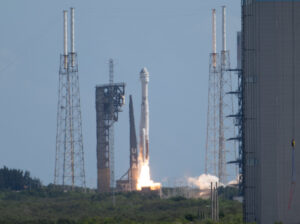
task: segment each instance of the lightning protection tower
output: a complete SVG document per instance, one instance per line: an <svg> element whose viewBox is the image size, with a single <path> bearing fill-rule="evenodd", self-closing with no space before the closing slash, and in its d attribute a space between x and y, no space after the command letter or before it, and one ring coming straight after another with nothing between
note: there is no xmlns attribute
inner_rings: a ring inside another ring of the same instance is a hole
<svg viewBox="0 0 300 224"><path fill-rule="evenodd" d="M76 186L86 187L85 177L84 158L82 131L79 83L78 70L77 53L75 52L74 25L74 8L71 8L71 51L68 53L68 46L67 11L63 11L64 27L64 53L60 57L59 81L58 96L57 123L56 150L55 164L54 181L54 185L63 185L64 187L71 186L72 190Z"/></svg>
<svg viewBox="0 0 300 224"><path fill-rule="evenodd" d="M110 84L96 86L96 109L97 131L97 179L98 177L97 186L99 192L109 192L115 187L114 158L114 137L113 126L116 121L118 121L118 113L121 112L121 108L125 102L125 83L113 83L113 61L114 60L110 59L109 66L110 70L109 75Z"/></svg>
<svg viewBox="0 0 300 224"><path fill-rule="evenodd" d="M230 61L230 53L227 48L226 37L227 39L226 30L226 6L222 6L222 46L220 62L219 92L219 152L218 150L219 155L218 176L221 183L227 183L228 179L229 173L235 173L234 178L236 178L238 174L238 166L235 167L235 169L230 169L235 172L228 172L229 167L226 166L229 161L237 161L237 150L236 141L227 141L236 136L236 125L232 116L235 112L235 107L232 83L232 77Z"/></svg>
<svg viewBox="0 0 300 224"><path fill-rule="evenodd" d="M227 94L232 92L232 80L230 68L230 62L229 51L226 46L226 7L222 6L222 48L221 55L217 54L216 47L216 10L213 8L213 53L210 54L209 79L208 107L207 116L207 130L206 149L205 172L219 177L219 181L222 183L227 183L228 172L227 171L227 162L230 160L236 160L236 145L235 141L226 141L236 134L236 125L233 123L234 119L230 118L233 113L234 115L234 106L233 95ZM235 176L237 176L237 168L235 171Z"/></svg>
<svg viewBox="0 0 300 224"><path fill-rule="evenodd" d="M206 136L205 159L205 173L215 175L213 176L218 176L218 142L218 117L219 87L219 78L220 74L219 61L219 55L216 50L216 11L214 8L212 11L212 32L213 40L212 49L212 53L210 53L209 75L208 96L207 122Z"/></svg>

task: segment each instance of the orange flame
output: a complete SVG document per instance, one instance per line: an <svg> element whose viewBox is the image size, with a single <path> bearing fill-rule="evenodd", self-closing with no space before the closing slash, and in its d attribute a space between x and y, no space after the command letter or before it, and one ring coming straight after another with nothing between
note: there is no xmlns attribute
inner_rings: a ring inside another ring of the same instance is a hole
<svg viewBox="0 0 300 224"><path fill-rule="evenodd" d="M150 190L158 190L161 188L161 184L160 183L156 183L151 180L150 175L150 171L149 162L148 160L144 162L141 165L140 169L140 173L137 184L137 190L140 191L143 189L141 188L150 188Z"/></svg>

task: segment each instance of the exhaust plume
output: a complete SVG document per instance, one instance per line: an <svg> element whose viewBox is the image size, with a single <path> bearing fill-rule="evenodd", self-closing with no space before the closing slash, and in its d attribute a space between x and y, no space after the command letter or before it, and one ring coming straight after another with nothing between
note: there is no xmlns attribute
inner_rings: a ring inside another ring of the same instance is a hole
<svg viewBox="0 0 300 224"><path fill-rule="evenodd" d="M215 176L207 174L203 174L196 178L193 177L189 177L188 179L188 183L198 187L201 190L206 190L210 189L211 185L211 183L219 182L219 178ZM220 185L222 185L221 183Z"/></svg>

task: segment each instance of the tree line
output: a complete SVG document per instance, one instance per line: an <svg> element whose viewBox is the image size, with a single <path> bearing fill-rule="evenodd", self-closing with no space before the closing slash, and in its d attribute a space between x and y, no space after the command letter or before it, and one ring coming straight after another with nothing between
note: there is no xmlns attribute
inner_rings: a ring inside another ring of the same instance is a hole
<svg viewBox="0 0 300 224"><path fill-rule="evenodd" d="M41 181L37 178L32 178L29 171L24 171L17 169L10 169L5 166L4 167L0 169L0 190L14 190L16 191L28 189L37 189L41 187L42 186Z"/></svg>

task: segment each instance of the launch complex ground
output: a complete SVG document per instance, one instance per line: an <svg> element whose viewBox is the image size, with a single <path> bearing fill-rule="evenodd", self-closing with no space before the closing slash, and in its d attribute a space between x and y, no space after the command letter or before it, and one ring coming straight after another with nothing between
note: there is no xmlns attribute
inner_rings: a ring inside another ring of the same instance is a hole
<svg viewBox="0 0 300 224"><path fill-rule="evenodd" d="M114 142L114 124L119 120L119 114L122 110L125 104L125 93L126 85L124 82L118 83L114 83L114 62L111 58L109 61L109 82L106 84L97 85L95 89L96 125L97 149L97 192L104 193L118 191L126 192L127 191L155 191L160 192L162 185L153 181L150 174L150 156L151 146L149 136L149 108L148 95L149 73L146 68L142 68L139 75L141 83L141 109L138 136L136 133L133 106L133 99L131 94L129 98L129 119L130 147L129 168L121 178L115 181ZM57 124L57 136L54 184L66 186L86 186L84 166L84 156L82 138L82 131L78 71L78 65L75 48L75 41L74 8L71 8L71 29L70 36L71 50L69 53L68 32L68 11L63 11L63 24L64 38L63 53L60 58L59 87L59 94ZM222 156L222 173L212 173L216 176L220 177L225 175L226 171L225 156ZM217 65L216 49L214 49L213 58L213 66L215 70ZM207 168L204 173L208 174L209 170ZM225 15L225 7L223 7L223 15ZM225 152L224 146L220 151ZM223 135L222 142L226 141Z"/></svg>

